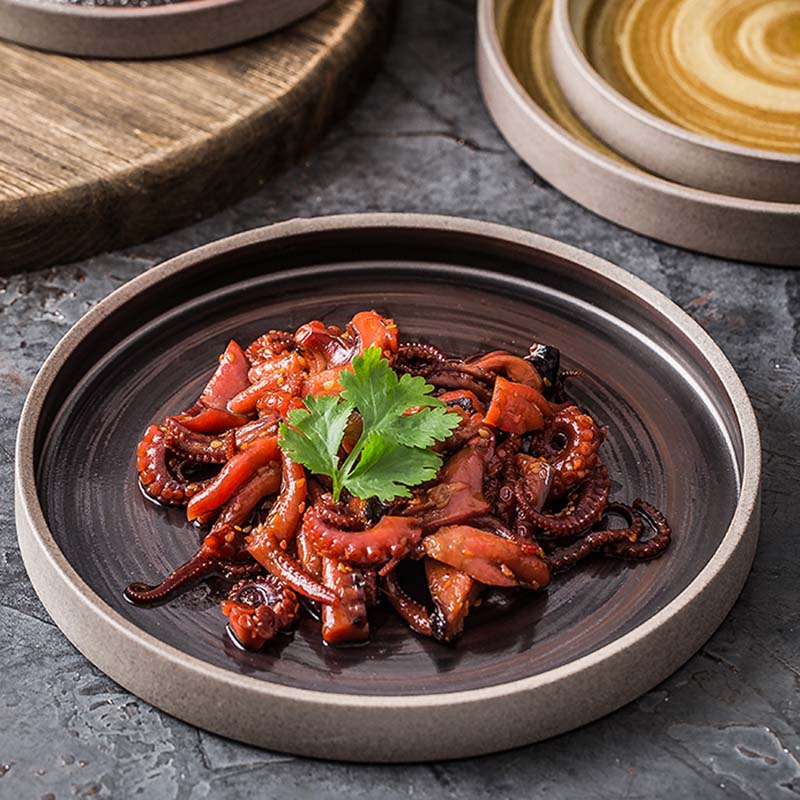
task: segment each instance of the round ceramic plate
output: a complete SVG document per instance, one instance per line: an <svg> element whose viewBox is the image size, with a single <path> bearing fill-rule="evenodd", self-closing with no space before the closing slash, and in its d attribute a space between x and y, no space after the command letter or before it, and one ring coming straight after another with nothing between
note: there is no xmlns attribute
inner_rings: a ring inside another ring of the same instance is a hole
<svg viewBox="0 0 800 800"><path fill-rule="evenodd" d="M21 550L34 587L57 624L86 656L129 690L170 713L224 735L271 748L322 757L367 761L418 760L465 756L507 748L558 733L612 711L663 679L695 651L723 619L743 584L754 552L758 518L759 438L751 407L735 371L701 328L649 286L601 259L546 238L491 224L449 218L409 215L359 215L287 222L215 242L154 268L99 303L67 334L44 365L31 390L19 428L16 482L17 520ZM202 587L155 609L133 607L122 599L129 580L153 581L189 557L199 540L182 515L146 501L137 486L133 454L145 426L192 403L218 353L231 336L244 343L270 327L290 329L314 317L341 324L366 307L394 316L405 338L432 341L459 355L498 347L521 351L535 338L561 347L567 366L585 370L592 378L575 386L576 399L610 427L604 450L617 498L644 496L666 510L675 531L674 544L662 559L635 565L599 558L556 578L547 592L498 594L470 615L463 639L449 647L414 635L388 610L375 615L370 643L357 648L326 648L312 619L255 654L239 651L227 638L214 587Z"/></svg>
<svg viewBox="0 0 800 800"><path fill-rule="evenodd" d="M324 5L328 0L0 0L0 38L41 49L73 55L113 58L147 58L173 56L219 48L251 39L293 23Z"/></svg>
<svg viewBox="0 0 800 800"><path fill-rule="evenodd" d="M707 0L667 4L661 2L637 3L602 0L554 0L552 27L552 58L555 75L566 99L583 121L615 150L651 172L686 185L726 195L772 201L800 202L800 129L797 123L800 101L800 69L780 49L784 43L776 33L785 26L787 40L798 10L785 3L712 3ZM741 125L740 135L749 144L740 143L725 126ZM619 90L622 85L643 104L635 102ZM659 78L659 67L669 70L669 79ZM766 149L770 143L794 152ZM730 141L715 137L710 132L732 137ZM680 125L685 117L693 129ZM652 112L664 110L664 117Z"/></svg>
<svg viewBox="0 0 800 800"><path fill-rule="evenodd" d="M525 162L566 195L602 216L638 232L683 247L723 257L768 264L800 267L800 204L759 201L713 193L675 183L643 171L613 151L585 126L561 93L552 71L549 36L552 0L478 0L478 74L486 104L500 131Z"/></svg>

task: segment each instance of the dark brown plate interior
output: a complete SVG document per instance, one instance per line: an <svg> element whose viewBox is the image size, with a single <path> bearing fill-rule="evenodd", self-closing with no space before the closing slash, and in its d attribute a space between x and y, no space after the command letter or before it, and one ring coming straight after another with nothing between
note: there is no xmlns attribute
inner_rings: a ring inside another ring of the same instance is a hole
<svg viewBox="0 0 800 800"><path fill-rule="evenodd" d="M334 692L400 695L455 691L499 684L545 671L592 652L633 629L678 595L703 567L723 537L738 499L740 444L733 436L732 410L712 399L722 394L690 341L670 329L631 293L560 258L477 236L434 231L375 230L302 234L282 243L253 244L217 254L137 295L110 316L64 366L44 408L37 446L37 484L49 527L71 565L105 602L145 631L188 654L230 670L290 686ZM153 582L191 555L200 537L177 510L164 510L145 499L136 483L133 452L146 425L192 404L229 337L245 344L266 328L292 328L314 317L342 325L356 310L374 308L397 319L404 339L431 341L458 355L496 348L524 351L529 340L547 341L562 349L567 366L586 370L593 379L574 383L574 397L610 428L604 451L618 499L645 497L666 510L676 532L673 548L659 561L634 566L600 558L556 579L547 592L499 595L471 615L462 641L451 647L416 637L390 613L375 614L372 642L359 648L329 648L322 645L317 623L307 618L293 635L281 637L260 654L245 654L231 645L215 601L220 587L199 587L174 602L148 610L127 605L121 591L131 579Z"/></svg>

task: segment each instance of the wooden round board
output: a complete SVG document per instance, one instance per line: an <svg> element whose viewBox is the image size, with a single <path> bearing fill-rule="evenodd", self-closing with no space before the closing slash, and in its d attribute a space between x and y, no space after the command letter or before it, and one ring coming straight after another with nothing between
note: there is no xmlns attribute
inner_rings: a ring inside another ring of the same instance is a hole
<svg viewBox="0 0 800 800"><path fill-rule="evenodd" d="M374 72L384 50L391 25L393 0L336 0L294 26L248 44L215 53L158 61L113 61L67 58L0 42L0 93L4 108L0 124L0 271L39 267L75 259L150 238L215 211L256 188L265 177L312 147Z"/></svg>

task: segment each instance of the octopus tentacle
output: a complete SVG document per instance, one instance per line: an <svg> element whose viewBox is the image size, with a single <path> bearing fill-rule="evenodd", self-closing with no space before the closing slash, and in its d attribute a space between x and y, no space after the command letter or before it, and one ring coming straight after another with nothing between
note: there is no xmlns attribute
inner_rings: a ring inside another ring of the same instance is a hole
<svg viewBox="0 0 800 800"><path fill-rule="evenodd" d="M424 375L427 382L435 387L451 390L460 389L471 391L481 402L486 403L491 399L492 393L488 385L477 378L460 370L458 366L437 366L434 370Z"/></svg>
<svg viewBox="0 0 800 800"><path fill-rule="evenodd" d="M221 525L217 524L206 536L197 552L186 562L170 573L160 584L152 586L139 582L129 584L124 593L127 600L135 604L149 604L165 600L181 589L212 574L221 574L227 578L238 578L249 577L257 574L263 569L257 562L246 560L248 556L242 550L244 533L227 524Z"/></svg>
<svg viewBox="0 0 800 800"><path fill-rule="evenodd" d="M437 365L445 365L449 363L448 356L435 345L413 342L400 344L395 359L393 366L398 372L414 372L423 365L430 367Z"/></svg>
<svg viewBox="0 0 800 800"><path fill-rule="evenodd" d="M164 431L158 426L152 425L147 430L137 449L137 468L140 482L143 489L150 497L166 505L185 505L193 496L210 485L212 479L194 482L179 480L169 466Z"/></svg>
<svg viewBox="0 0 800 800"><path fill-rule="evenodd" d="M281 550L273 549L270 555L268 570L279 577L299 594L319 603L328 604L335 602L336 598L333 592L317 580L306 573L295 559Z"/></svg>
<svg viewBox="0 0 800 800"><path fill-rule="evenodd" d="M377 572L377 576L381 578L387 575L399 566L403 559L403 557L397 557L393 556L390 560L383 564Z"/></svg>
<svg viewBox="0 0 800 800"><path fill-rule="evenodd" d="M229 410L235 413L251 413L256 411L259 400L276 391L285 391L292 395L296 395L300 393L306 377L306 372L297 370L277 378L273 375L249 385L230 400L228 404Z"/></svg>
<svg viewBox="0 0 800 800"><path fill-rule="evenodd" d="M633 508L643 517L654 531L654 535L645 541L620 541L610 546L606 551L608 555L626 559L644 560L654 558L662 554L667 548L671 541L671 528L662 512L657 508L641 499L636 499L633 504Z"/></svg>
<svg viewBox="0 0 800 800"><path fill-rule="evenodd" d="M124 595L127 600L135 604L150 604L159 602L168 598L177 591L217 571L219 563L217 559L201 548L192 558L172 572L158 585L153 586L139 582L130 583L124 591Z"/></svg>
<svg viewBox="0 0 800 800"><path fill-rule="evenodd" d="M292 350L296 349L296 345L293 334L286 331L272 330L267 333L259 337L249 345L245 352L248 359L251 363L255 364L270 357L277 356Z"/></svg>
<svg viewBox="0 0 800 800"><path fill-rule="evenodd" d="M597 426L592 418L573 404L557 411L547 424L541 436L539 453L549 460L554 470L552 496L562 496L575 487L590 474L598 462L598 452L604 438L603 431Z"/></svg>
<svg viewBox="0 0 800 800"><path fill-rule="evenodd" d="M401 557L407 554L422 537L422 528L414 517L390 516L383 516L376 525L361 531L347 530L337 527L325 521L320 512L320 506L312 506L305 514L303 526L319 551L329 557L353 564L372 565L386 562L395 557Z"/></svg>
<svg viewBox="0 0 800 800"><path fill-rule="evenodd" d="M238 526L249 517L256 505L267 495L277 490L279 477L273 464L259 470L231 499L213 527L206 536L197 552L185 563L172 572L159 585L151 586L138 582L131 583L125 590L125 596L131 603L144 604L161 601L187 585L211 574L221 574L228 578L239 578L253 576L262 570L261 564L248 560L248 555L243 550L245 532Z"/></svg>
<svg viewBox="0 0 800 800"><path fill-rule="evenodd" d="M201 492L196 493L189 502L187 509L187 518L191 521L196 520L205 521L227 502L258 470L276 460L279 450L277 436L263 436L250 442L222 467L220 471Z"/></svg>
<svg viewBox="0 0 800 800"><path fill-rule="evenodd" d="M625 535L620 541L627 540L630 542L637 542L641 536L644 528L643 518L633 507L620 502L610 502L606 507L603 514L604 517L615 515L622 517L627 522L627 527L621 529Z"/></svg>
<svg viewBox="0 0 800 800"><path fill-rule="evenodd" d="M299 604L295 593L284 585L272 574L257 579L240 581L231 590L227 599L222 601L221 606L222 611L228 618L230 630L242 646L250 650L258 650L280 630L285 628L297 619L299 612Z"/></svg>
<svg viewBox="0 0 800 800"><path fill-rule="evenodd" d="M553 470L550 464L544 459L522 454L518 454L516 458L518 474L519 476L514 486L514 496L520 508L528 519L542 510L550 494L553 477Z"/></svg>
<svg viewBox="0 0 800 800"><path fill-rule="evenodd" d="M542 551L538 546L525 541L504 539L484 530L468 525L454 525L442 528L434 534L426 537L423 541L425 554L431 558L449 565L469 575L480 582L488 585L511 587L521 586L533 589L543 588L549 581L549 571L542 557Z"/></svg>
<svg viewBox="0 0 800 800"><path fill-rule="evenodd" d="M516 500L514 488L520 476L516 458L521 442L521 437L515 434L510 434L497 448L494 456L487 469L488 477L484 487L485 495L494 507L496 516L508 526L512 523L516 506Z"/></svg>
<svg viewBox="0 0 800 800"><path fill-rule="evenodd" d="M164 420L163 426L165 447L192 461L201 463L220 464L224 463L233 456L235 447L235 439L232 430L216 436L193 431L171 416Z"/></svg>
<svg viewBox="0 0 800 800"><path fill-rule="evenodd" d="M327 504L323 502L315 505L316 512L322 521L328 524L344 530L351 531L358 526L359 521L351 511L334 508Z"/></svg>
<svg viewBox="0 0 800 800"><path fill-rule="evenodd" d="M276 462L272 462L258 469L250 479L239 488L227 502L223 508L213 527L212 532L225 528L236 528L245 524L252 513L264 499L277 493L280 489L281 479L280 467Z"/></svg>
<svg viewBox="0 0 800 800"><path fill-rule="evenodd" d="M496 371L491 367L483 367L479 361L471 362L466 362L461 361L457 362L449 362L446 368L472 377L481 382L489 385L493 384L496 379Z"/></svg>
<svg viewBox="0 0 800 800"><path fill-rule="evenodd" d="M264 573L263 566L252 560L249 562L219 562L219 568L223 576L228 579L235 580L255 577Z"/></svg>
<svg viewBox="0 0 800 800"><path fill-rule="evenodd" d="M391 572L381 579L380 586L383 592L395 610L408 625L416 632L425 636L432 637L433 633L430 615L427 609L418 602L407 595L400 585L395 572Z"/></svg>
<svg viewBox="0 0 800 800"><path fill-rule="evenodd" d="M470 366L477 367L495 374L501 374L509 380L528 385L540 391L543 387L543 378L531 361L506 351L498 350L483 355L477 359L469 362Z"/></svg>
<svg viewBox="0 0 800 800"><path fill-rule="evenodd" d="M428 587L434 607L430 617L433 636L439 641L450 642L457 638L462 633L465 620L472 604L483 590L483 585L467 574L445 564L426 558L424 564Z"/></svg>
<svg viewBox="0 0 800 800"><path fill-rule="evenodd" d="M555 539L575 536L586 530L599 520L607 505L610 488L607 468L601 462L579 488L574 501L568 505L564 512L557 514L546 514L539 511L531 504L522 482L517 482L516 495L522 513L523 521L532 524L544 537Z"/></svg>
<svg viewBox="0 0 800 800"><path fill-rule="evenodd" d="M616 513L626 517L629 523L628 527L592 531L584 537L565 547L555 549L545 555L545 560L552 571L563 571L572 567L593 553L603 550L608 554L608 545L614 546L618 543L629 542L636 539L641 531L642 525L640 517L628 507L621 504L614 503L607 506L604 513Z"/></svg>
<svg viewBox="0 0 800 800"><path fill-rule="evenodd" d="M325 557L322 561L322 571L324 584L336 594L336 602L322 607L322 624L323 640L328 644L336 644L365 641L369 636L369 628L367 614L367 601L364 578L360 570L337 560Z"/></svg>
<svg viewBox="0 0 800 800"><path fill-rule="evenodd" d="M284 381L293 374L307 371L309 363L297 352L288 352L277 356L268 357L252 365L247 373L249 385L258 385L270 380L275 388L282 388Z"/></svg>
<svg viewBox="0 0 800 800"><path fill-rule="evenodd" d="M199 402L194 407L181 414L166 418L174 420L190 431L205 434L222 434L231 428L236 428L247 422L249 418L244 415L233 414L225 409L211 408L205 408Z"/></svg>
<svg viewBox="0 0 800 800"><path fill-rule="evenodd" d="M271 573L275 575L300 594L322 603L333 603L336 598L334 593L314 578L305 573L300 564L286 551L298 528L305 509L307 482L304 468L283 454L281 491L265 522L257 526L247 537L247 551Z"/></svg>
<svg viewBox="0 0 800 800"><path fill-rule="evenodd" d="M235 446L237 450L259 437L269 435L275 435L278 431L279 422L276 415L269 413L258 419L249 421L233 431Z"/></svg>
<svg viewBox="0 0 800 800"><path fill-rule="evenodd" d="M518 538L511 529L495 516L487 514L474 518L470 522L471 526L481 530L487 531L501 538L516 542Z"/></svg>
<svg viewBox="0 0 800 800"><path fill-rule="evenodd" d="M372 607L378 604L379 600L378 595L378 574L376 570L371 568L362 568L361 571L363 582L366 603L368 607Z"/></svg>

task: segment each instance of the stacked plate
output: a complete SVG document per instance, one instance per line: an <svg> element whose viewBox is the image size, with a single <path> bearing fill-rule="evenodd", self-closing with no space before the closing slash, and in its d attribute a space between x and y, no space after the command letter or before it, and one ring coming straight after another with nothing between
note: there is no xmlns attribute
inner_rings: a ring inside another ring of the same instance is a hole
<svg viewBox="0 0 800 800"><path fill-rule="evenodd" d="M508 142L532 168L570 197L604 217L639 232L670 243L719 256L776 265L800 266L800 6L795 0L480 0L478 37L479 77L488 108Z"/></svg>
<svg viewBox="0 0 800 800"><path fill-rule="evenodd" d="M326 4L329 0L0 0L0 39L62 54L108 58L159 58L193 53L224 47L246 41L292 24Z"/></svg>

